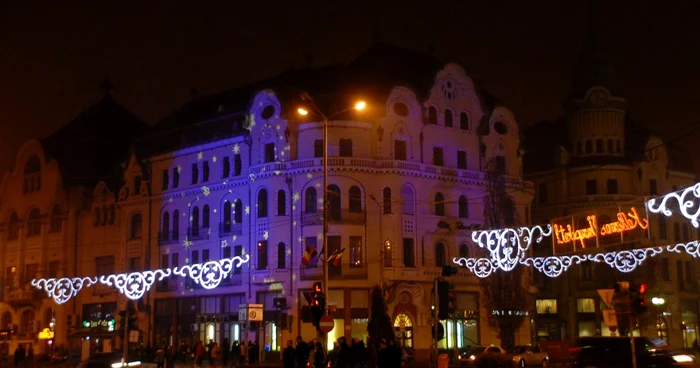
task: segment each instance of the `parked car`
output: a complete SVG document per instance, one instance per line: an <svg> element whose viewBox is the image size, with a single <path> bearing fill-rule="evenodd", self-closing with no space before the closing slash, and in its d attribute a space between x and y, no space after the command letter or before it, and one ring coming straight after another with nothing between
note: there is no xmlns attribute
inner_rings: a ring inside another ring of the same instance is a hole
<svg viewBox="0 0 700 368"><path fill-rule="evenodd" d="M594 367L601 368L632 368L632 360L630 337L581 337L576 340L570 349L574 368ZM675 365L676 360L666 347L654 340L644 337L635 337L634 342L637 367L669 368Z"/></svg>
<svg viewBox="0 0 700 368"><path fill-rule="evenodd" d="M542 351L538 345L532 346L515 346L507 350L507 352L512 358L513 364L520 367L533 366L538 366L547 367L549 363L549 358L547 353Z"/></svg>

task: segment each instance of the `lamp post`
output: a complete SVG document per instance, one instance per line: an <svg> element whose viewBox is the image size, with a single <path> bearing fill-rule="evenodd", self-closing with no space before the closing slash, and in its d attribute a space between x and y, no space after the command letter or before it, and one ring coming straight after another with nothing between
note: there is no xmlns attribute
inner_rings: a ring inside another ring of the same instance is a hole
<svg viewBox="0 0 700 368"><path fill-rule="evenodd" d="M298 114L302 116L306 116L310 114L322 118L323 128L323 208L322 251L325 254L323 264L322 278L323 292L328 298L328 288L329 272L328 261L329 253L327 248L328 244L328 209L329 205L327 192L328 188L328 125L329 119L352 109L359 111L366 109L366 103L363 101L359 101L352 107L344 109L330 115L326 115L320 110L311 97L305 93L300 96L306 105L297 109ZM323 310L325 316L328 310ZM326 341L326 349L327 347L327 339Z"/></svg>
<svg viewBox="0 0 700 368"><path fill-rule="evenodd" d="M665 299L662 297L653 297L651 300L653 305L655 306L656 312L656 318L657 334L662 336L658 336L665 340L667 340L667 335L665 331L666 326L662 326L662 322L665 325L665 320L661 308L665 303Z"/></svg>

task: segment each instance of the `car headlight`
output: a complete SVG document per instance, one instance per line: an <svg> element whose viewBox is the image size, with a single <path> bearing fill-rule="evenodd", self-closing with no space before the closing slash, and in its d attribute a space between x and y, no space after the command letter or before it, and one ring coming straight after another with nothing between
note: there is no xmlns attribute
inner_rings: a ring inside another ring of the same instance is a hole
<svg viewBox="0 0 700 368"><path fill-rule="evenodd" d="M470 355L469 358L469 360L473 360L472 361L476 359L475 355Z"/></svg>
<svg viewBox="0 0 700 368"><path fill-rule="evenodd" d="M681 355L674 355L673 358L677 363L690 363L694 362L694 358L692 356L683 354Z"/></svg>

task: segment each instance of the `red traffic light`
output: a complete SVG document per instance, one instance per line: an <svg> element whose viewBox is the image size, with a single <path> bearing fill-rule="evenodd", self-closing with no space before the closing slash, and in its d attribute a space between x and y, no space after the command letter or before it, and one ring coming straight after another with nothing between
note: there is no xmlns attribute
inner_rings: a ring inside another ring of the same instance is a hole
<svg viewBox="0 0 700 368"><path fill-rule="evenodd" d="M322 283L320 282L315 282L313 285L312 289L314 293L321 293L323 292L322 287Z"/></svg>
<svg viewBox="0 0 700 368"><path fill-rule="evenodd" d="M647 284L640 284L638 291L641 295L642 294L646 293L647 289Z"/></svg>

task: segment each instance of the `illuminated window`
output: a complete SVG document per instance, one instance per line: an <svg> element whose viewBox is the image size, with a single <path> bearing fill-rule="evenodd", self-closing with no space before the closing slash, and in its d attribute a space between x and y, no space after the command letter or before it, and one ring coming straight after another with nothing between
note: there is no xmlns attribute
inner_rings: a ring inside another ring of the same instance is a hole
<svg viewBox="0 0 700 368"><path fill-rule="evenodd" d="M344 157L352 157L353 153L353 143L352 139L340 139L339 144L339 156Z"/></svg>
<svg viewBox="0 0 700 368"><path fill-rule="evenodd" d="M310 187L306 189L305 194L305 213L316 213L317 211L317 193L314 187Z"/></svg>
<svg viewBox="0 0 700 368"><path fill-rule="evenodd" d="M585 145L585 153L587 154L591 154L592 152L592 142L590 140L586 140Z"/></svg>
<svg viewBox="0 0 700 368"><path fill-rule="evenodd" d="M268 266L268 258L267 245L267 241L259 241L257 245L257 269L266 269Z"/></svg>
<svg viewBox="0 0 700 368"><path fill-rule="evenodd" d="M354 213L358 213L362 212L361 191L357 186L352 186L349 190L348 194L349 204L349 211Z"/></svg>
<svg viewBox="0 0 700 368"><path fill-rule="evenodd" d="M446 249L445 244L441 242L436 245L435 252L435 265L439 267L445 266L446 262Z"/></svg>
<svg viewBox="0 0 700 368"><path fill-rule="evenodd" d="M457 167L460 169L467 169L467 155L466 151L461 150L457 150Z"/></svg>
<svg viewBox="0 0 700 368"><path fill-rule="evenodd" d="M428 123L432 125L437 125L438 121L437 113L437 109L433 106L431 106L428 110Z"/></svg>
<svg viewBox="0 0 700 368"><path fill-rule="evenodd" d="M414 238L403 238L403 255L404 267L415 267L414 246Z"/></svg>
<svg viewBox="0 0 700 368"><path fill-rule="evenodd" d="M202 175L202 182L206 182L209 180L209 176L210 172L208 160L203 162Z"/></svg>
<svg viewBox="0 0 700 368"><path fill-rule="evenodd" d="M167 169L162 171L162 190L167 190L169 187L169 172Z"/></svg>
<svg viewBox="0 0 700 368"><path fill-rule="evenodd" d="M388 239L384 241L384 267L393 267L393 249L392 242Z"/></svg>
<svg viewBox="0 0 700 368"><path fill-rule="evenodd" d="M28 219L27 236L37 236L41 234L41 218L40 214L39 209L35 208L30 211Z"/></svg>
<svg viewBox="0 0 700 368"><path fill-rule="evenodd" d="M596 153L603 153L604 151L604 143L602 139L597 139L596 142Z"/></svg>
<svg viewBox="0 0 700 368"><path fill-rule="evenodd" d="M172 186L173 184L173 188L177 188L179 185L179 169L177 168L173 168L172 171L173 181Z"/></svg>
<svg viewBox="0 0 700 368"><path fill-rule="evenodd" d="M414 191L411 185L407 184L403 184L401 191L401 196L402 204L401 206L402 210L402 214L406 214L411 215L415 213Z"/></svg>
<svg viewBox="0 0 700 368"><path fill-rule="evenodd" d="M363 267L363 254L362 237L358 236L350 236L350 268L359 268Z"/></svg>
<svg viewBox="0 0 700 368"><path fill-rule="evenodd" d="M536 308L537 314L557 314L557 299L537 299L536 302Z"/></svg>
<svg viewBox="0 0 700 368"><path fill-rule="evenodd" d="M384 214L388 214L392 213L392 195L391 190L388 186L383 189L383 212Z"/></svg>
<svg viewBox="0 0 700 368"><path fill-rule="evenodd" d="M407 145L405 141L396 139L394 141L394 159L397 160L407 160Z"/></svg>
<svg viewBox="0 0 700 368"><path fill-rule="evenodd" d="M607 182L607 194L618 194L618 183L616 179L608 179Z"/></svg>
<svg viewBox="0 0 700 368"><path fill-rule="evenodd" d="M285 216L286 214L286 192L283 190L278 190L277 195L277 215L280 216Z"/></svg>
<svg viewBox="0 0 700 368"><path fill-rule="evenodd" d="M453 127L454 124L453 119L453 114L452 110L446 109L444 115L444 122L446 127Z"/></svg>
<svg viewBox="0 0 700 368"><path fill-rule="evenodd" d="M258 218L262 218L267 217L268 213L268 198L266 189L262 189L258 192L257 201L257 216Z"/></svg>
<svg viewBox="0 0 700 368"><path fill-rule="evenodd" d="M324 144L322 139L320 140L318 139L314 141L314 157L319 158L323 157L324 151Z"/></svg>
<svg viewBox="0 0 700 368"><path fill-rule="evenodd" d="M467 198L463 195L459 196L458 207L459 217L462 218L468 218L469 216L469 208Z"/></svg>
<svg viewBox="0 0 700 368"><path fill-rule="evenodd" d="M433 165L439 166L443 166L444 164L444 151L442 147L433 147Z"/></svg>
<svg viewBox="0 0 700 368"><path fill-rule="evenodd" d="M435 194L434 199L434 212L436 216L445 216L445 201L444 197L442 193L439 192Z"/></svg>
<svg viewBox="0 0 700 368"><path fill-rule="evenodd" d="M466 112L462 112L461 114L460 112L460 129L465 130L469 130L469 117L467 113Z"/></svg>
<svg viewBox="0 0 700 368"><path fill-rule="evenodd" d="M60 206L57 204L53 206L50 217L50 221L49 232L52 233L60 232L62 227L62 212Z"/></svg>

